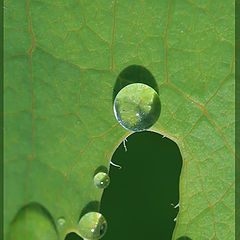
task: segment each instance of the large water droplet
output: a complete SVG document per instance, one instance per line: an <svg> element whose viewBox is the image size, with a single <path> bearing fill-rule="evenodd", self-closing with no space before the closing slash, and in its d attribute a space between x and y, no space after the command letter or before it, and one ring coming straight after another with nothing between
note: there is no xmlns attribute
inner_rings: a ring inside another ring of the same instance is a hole
<svg viewBox="0 0 240 240"><path fill-rule="evenodd" d="M160 101L159 96L155 90L147 85L140 83L135 83L126 86L118 93L114 101L114 110L115 116L119 123L125 128L132 131L141 131L145 130L149 128L158 120L160 113L161 109L161 105Z"/></svg>
<svg viewBox="0 0 240 240"><path fill-rule="evenodd" d="M85 239L92 240L96 240L102 238L105 233L107 229L107 223L103 215L97 212L89 212L82 217L79 222L79 235Z"/></svg>
<svg viewBox="0 0 240 240"><path fill-rule="evenodd" d="M109 185L110 181L110 178L107 173L104 172L101 172L97 173L94 177L94 185L98 188L105 188Z"/></svg>
<svg viewBox="0 0 240 240"><path fill-rule="evenodd" d="M50 214L44 207L37 203L31 203L20 210L12 222L10 226L7 239L10 240L31 240L35 239L40 240L47 240L45 239L58 240L58 235L54 221Z"/></svg>

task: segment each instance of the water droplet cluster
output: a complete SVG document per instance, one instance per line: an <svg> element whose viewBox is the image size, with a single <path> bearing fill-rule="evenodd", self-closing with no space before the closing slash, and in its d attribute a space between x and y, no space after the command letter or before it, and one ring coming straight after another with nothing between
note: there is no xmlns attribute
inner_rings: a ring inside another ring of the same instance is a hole
<svg viewBox="0 0 240 240"><path fill-rule="evenodd" d="M95 212L89 212L82 216L79 222L78 228L80 236L85 239L92 240L96 240L102 238L105 233L107 229L107 222L103 215L101 213ZM102 189L106 188L109 184L110 182L110 178L107 173L103 172L99 172L94 176L93 181L96 188Z"/></svg>
<svg viewBox="0 0 240 240"><path fill-rule="evenodd" d="M129 130L134 131L142 131L147 129L155 123L159 117L161 109L160 99L156 91L147 85L140 83L134 83L136 84L131 84L123 88L117 95L114 102L114 109L115 117L123 127ZM107 223L103 215L97 212L89 212L82 217L79 222L79 235L85 239L93 240L102 238L106 231L107 227ZM110 183L110 179L107 173L103 172L98 172L94 177L93 181L96 188L103 189L107 187Z"/></svg>
<svg viewBox="0 0 240 240"><path fill-rule="evenodd" d="M160 100L157 92L152 88L147 85L140 83L137 83L128 85L121 90L117 95L114 101L114 113L116 118L121 125L125 128L131 131L142 131L147 129L151 127L158 119L160 114L161 108ZM78 230L81 237L88 240L96 240L102 238L105 233L107 229L107 224L106 220L102 214L97 212L89 212L84 215L81 218L78 225ZM93 182L96 188L103 189L107 187L110 183L110 179L107 173L103 172L99 172L93 177ZM65 222L65 218L59 218L57 222L60 227L64 226Z"/></svg>

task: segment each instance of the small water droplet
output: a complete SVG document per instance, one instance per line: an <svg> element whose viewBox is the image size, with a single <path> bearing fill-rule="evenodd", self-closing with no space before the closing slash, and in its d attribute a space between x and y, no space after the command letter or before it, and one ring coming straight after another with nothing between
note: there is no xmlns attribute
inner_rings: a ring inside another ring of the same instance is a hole
<svg viewBox="0 0 240 240"><path fill-rule="evenodd" d="M80 119L79 121L78 119L76 122L77 125L80 125L81 123Z"/></svg>
<svg viewBox="0 0 240 240"><path fill-rule="evenodd" d="M63 217L60 217L57 221L58 225L62 227L62 225L63 227L66 221Z"/></svg>
<svg viewBox="0 0 240 240"><path fill-rule="evenodd" d="M158 93L152 88L145 84L139 83L133 83L135 84L130 84L123 88L119 92L116 97L114 101L114 113L116 118L121 125L128 130L134 131L136 132L145 130L149 128L158 120L160 113L161 109L161 105Z"/></svg>
<svg viewBox="0 0 240 240"><path fill-rule="evenodd" d="M109 185L110 181L110 178L107 173L104 172L101 172L97 173L94 177L94 185L98 188L105 188Z"/></svg>
<svg viewBox="0 0 240 240"><path fill-rule="evenodd" d="M103 215L97 212L89 212L82 217L79 222L79 232L81 237L85 239L92 240L96 240L102 238L106 232L107 228L107 223Z"/></svg>

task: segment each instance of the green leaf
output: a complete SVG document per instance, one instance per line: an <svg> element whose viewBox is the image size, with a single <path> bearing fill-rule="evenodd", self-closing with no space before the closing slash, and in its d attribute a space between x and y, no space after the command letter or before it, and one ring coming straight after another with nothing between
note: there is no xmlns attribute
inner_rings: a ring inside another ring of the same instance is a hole
<svg viewBox="0 0 240 240"><path fill-rule="evenodd" d="M93 176L99 167L109 168L110 158L118 145L130 132L121 127L114 117L112 102L113 90L118 76L122 70L131 65L140 65L147 68L156 80L161 101L161 114L159 120L151 129L172 139L179 145L184 161L180 182L180 209L173 239L186 236L192 239L234 239L234 219L234 92L234 1L229 0L209 1L198 0L194 1L172 0L167 1L141 0L128 1L124 0L107 1L67 0L29 0L25 1L13 0L9 1L5 0L5 44L4 121L5 133L4 137L5 215L5 233L16 237L24 210L35 208L31 217L42 211L47 212L35 219L41 223L35 226L25 222L25 231L30 230L37 234L52 225L58 239L64 239L67 232L78 231L78 223L81 213L89 205L92 211L97 211L103 190L96 188L93 183ZM60 225L58 219L64 217L65 223ZM46 224L40 222L47 217Z"/></svg>

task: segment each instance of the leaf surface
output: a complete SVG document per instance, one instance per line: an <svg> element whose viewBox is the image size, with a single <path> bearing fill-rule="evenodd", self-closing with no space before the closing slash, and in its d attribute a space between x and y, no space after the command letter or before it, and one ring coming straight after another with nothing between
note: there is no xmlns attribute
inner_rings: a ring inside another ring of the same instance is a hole
<svg viewBox="0 0 240 240"><path fill-rule="evenodd" d="M234 71L234 1L228 0L211 1L199 0L195 1L173 0L166 1L142 0L127 1L47 0L5 0L5 62L4 102L5 150L4 154L5 198L5 233L17 231L13 226L12 220L22 216L21 209L29 203L38 203L48 211L58 239L64 239L67 232L76 231L81 212L89 203L100 201L102 192L93 185L93 174L101 165L108 168L110 159L117 146L130 132L122 128L115 119L112 104L113 89L119 73L128 66L135 64L145 67L153 74L158 85L162 108L160 118L151 130L158 132L174 140L180 148L184 161L180 182L180 209L173 239L183 236L201 240L234 239L234 233ZM66 224L60 226L57 220L63 216ZM44 231L44 225L40 224L39 229L35 231Z"/></svg>

